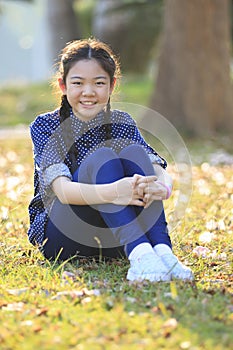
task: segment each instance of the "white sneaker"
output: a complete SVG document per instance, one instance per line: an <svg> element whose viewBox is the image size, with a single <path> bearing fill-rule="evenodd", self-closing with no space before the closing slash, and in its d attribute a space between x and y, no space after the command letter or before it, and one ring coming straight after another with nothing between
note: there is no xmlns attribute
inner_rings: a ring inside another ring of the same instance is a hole
<svg viewBox="0 0 233 350"><path fill-rule="evenodd" d="M171 279L171 275L166 267L163 263L160 257L159 257L153 252L142 255L139 259L130 260L131 265L128 271L127 275L127 279L131 281L137 281L148 280L152 282L166 281L170 281Z"/></svg>
<svg viewBox="0 0 233 350"><path fill-rule="evenodd" d="M171 278L189 281L191 281L195 278L191 269L187 267L179 261L177 257L173 254L165 254L161 256L162 261L167 268L171 275Z"/></svg>

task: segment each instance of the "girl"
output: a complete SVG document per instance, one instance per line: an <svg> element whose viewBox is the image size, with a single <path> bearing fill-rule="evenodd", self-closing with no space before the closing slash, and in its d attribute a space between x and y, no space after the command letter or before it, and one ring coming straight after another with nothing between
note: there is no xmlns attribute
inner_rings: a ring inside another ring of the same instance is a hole
<svg viewBox="0 0 233 350"><path fill-rule="evenodd" d="M72 41L62 51L57 80L62 95L60 108L52 112L39 115L31 125L30 129L34 148L35 174L35 194L29 206L30 222L29 239L32 244L37 244L46 258L63 260L76 256L98 257L99 253L107 257L128 257L130 265L127 275L127 280L136 281L146 279L152 281L168 281L174 278L191 281L193 277L191 270L182 264L172 252L162 201L171 197L172 180L165 170L167 163L144 140L131 116L119 110L111 110L110 98L120 71L118 60L107 45L94 39Z"/></svg>

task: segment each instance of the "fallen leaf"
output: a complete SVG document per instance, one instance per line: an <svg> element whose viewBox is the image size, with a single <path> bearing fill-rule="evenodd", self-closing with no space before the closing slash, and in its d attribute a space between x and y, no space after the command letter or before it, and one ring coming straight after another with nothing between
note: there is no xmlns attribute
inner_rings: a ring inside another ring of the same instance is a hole
<svg viewBox="0 0 233 350"><path fill-rule="evenodd" d="M6 291L10 294L16 296L18 296L26 292L31 288L28 287L24 287L26 288L14 289L7 289Z"/></svg>
<svg viewBox="0 0 233 350"><path fill-rule="evenodd" d="M37 309L36 310L36 315L39 316L46 315L48 311L48 308L44 307L45 308Z"/></svg>
<svg viewBox="0 0 233 350"><path fill-rule="evenodd" d="M90 302L91 302L92 298L91 300L91 297L84 297L86 298L82 299L81 304L86 304Z"/></svg>
<svg viewBox="0 0 233 350"><path fill-rule="evenodd" d="M175 318L171 318L169 319L163 324L163 328L170 328L175 329L177 327L178 323L176 319Z"/></svg>
<svg viewBox="0 0 233 350"><path fill-rule="evenodd" d="M7 302L2 300L0 300L0 308L2 308L2 307L7 305Z"/></svg>
<svg viewBox="0 0 233 350"><path fill-rule="evenodd" d="M74 281L76 279L76 275L73 273L68 271L64 271L62 274L62 277L60 277L64 280L68 280L69 279Z"/></svg>
<svg viewBox="0 0 233 350"><path fill-rule="evenodd" d="M163 331L163 336L166 338L170 336L173 331L177 328L178 324L177 320L175 318L171 318L169 319L164 323L162 327Z"/></svg>
<svg viewBox="0 0 233 350"><path fill-rule="evenodd" d="M15 302L17 303L13 303L7 304L8 305L2 307L2 310L9 311L22 311L25 305L23 302Z"/></svg>
<svg viewBox="0 0 233 350"><path fill-rule="evenodd" d="M100 291L97 289L92 290L88 290L85 288L81 290L64 291L58 292L54 297L53 295L52 300L58 300L62 298L63 296L67 296L73 298L71 299L81 298L84 296L98 296L100 295Z"/></svg>
<svg viewBox="0 0 233 350"><path fill-rule="evenodd" d="M206 222L206 226L207 230L215 230L217 228L218 224L215 220L212 219Z"/></svg>
<svg viewBox="0 0 233 350"><path fill-rule="evenodd" d="M214 237L215 236L214 233L207 231L204 232L199 235L199 241L203 243L210 243Z"/></svg>
<svg viewBox="0 0 233 350"><path fill-rule="evenodd" d="M22 321L20 324L23 326L32 326L34 324L32 320L24 320L26 321Z"/></svg>
<svg viewBox="0 0 233 350"><path fill-rule="evenodd" d="M181 343L180 346L181 349L189 349L191 345L191 342L189 341L185 341Z"/></svg>
<svg viewBox="0 0 233 350"><path fill-rule="evenodd" d="M206 247L200 246L198 246L194 248L192 252L193 252L193 254L199 257L206 258L208 253L210 252L210 249Z"/></svg>

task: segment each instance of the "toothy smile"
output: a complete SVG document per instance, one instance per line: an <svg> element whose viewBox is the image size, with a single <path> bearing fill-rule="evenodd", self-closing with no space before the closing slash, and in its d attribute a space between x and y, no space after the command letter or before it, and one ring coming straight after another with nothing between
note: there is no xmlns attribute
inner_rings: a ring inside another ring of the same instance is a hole
<svg viewBox="0 0 233 350"><path fill-rule="evenodd" d="M87 105L88 106L97 104L95 103L97 102L90 101L81 101L80 103L83 105Z"/></svg>

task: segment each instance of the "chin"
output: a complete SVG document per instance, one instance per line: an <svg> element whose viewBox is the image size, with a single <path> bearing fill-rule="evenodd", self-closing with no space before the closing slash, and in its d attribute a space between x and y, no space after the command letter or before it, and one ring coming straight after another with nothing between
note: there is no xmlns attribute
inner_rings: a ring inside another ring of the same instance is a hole
<svg viewBox="0 0 233 350"><path fill-rule="evenodd" d="M79 114L85 118L85 117L88 118L93 118L103 109L99 108L95 108L97 109L90 110L80 111L80 113Z"/></svg>
<svg viewBox="0 0 233 350"><path fill-rule="evenodd" d="M86 121L93 119L98 113L99 112L91 113L84 113L80 112L82 113L78 113L79 118L83 120L88 120Z"/></svg>

